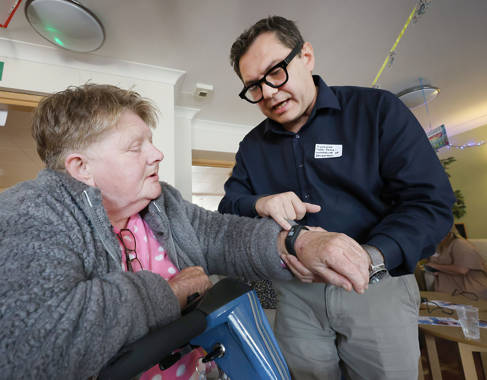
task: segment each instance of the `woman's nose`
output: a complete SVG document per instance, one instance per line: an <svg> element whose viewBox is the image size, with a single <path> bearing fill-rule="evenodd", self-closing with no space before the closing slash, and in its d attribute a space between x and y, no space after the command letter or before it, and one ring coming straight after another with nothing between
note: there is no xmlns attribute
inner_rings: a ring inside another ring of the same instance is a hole
<svg viewBox="0 0 487 380"><path fill-rule="evenodd" d="M157 148L151 142L152 151L150 157L150 161L153 162L161 162L164 158L164 154Z"/></svg>

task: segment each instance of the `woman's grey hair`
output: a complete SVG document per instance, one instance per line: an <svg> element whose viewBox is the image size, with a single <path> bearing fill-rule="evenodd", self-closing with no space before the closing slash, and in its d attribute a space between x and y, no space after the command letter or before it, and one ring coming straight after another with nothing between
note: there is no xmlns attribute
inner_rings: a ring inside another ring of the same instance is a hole
<svg viewBox="0 0 487 380"><path fill-rule="evenodd" d="M64 160L70 152L82 150L100 139L102 135L117 124L120 117L124 111L131 111L138 115L150 128L155 128L158 120L158 111L151 101L142 97L136 92L119 88L111 85L86 84L78 87L70 87L63 91L50 95L41 101L34 114L32 126L32 134L36 142L37 152L47 168L58 170L64 170Z"/></svg>

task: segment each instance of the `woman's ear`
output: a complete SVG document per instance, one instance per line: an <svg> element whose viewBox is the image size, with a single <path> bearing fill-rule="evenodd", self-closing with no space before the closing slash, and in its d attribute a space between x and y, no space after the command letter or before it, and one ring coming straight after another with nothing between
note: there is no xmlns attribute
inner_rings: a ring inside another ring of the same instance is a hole
<svg viewBox="0 0 487 380"><path fill-rule="evenodd" d="M90 186L94 186L94 180L89 168L86 156L81 153L71 153L66 157L65 162L65 169L71 176L79 181L84 183Z"/></svg>

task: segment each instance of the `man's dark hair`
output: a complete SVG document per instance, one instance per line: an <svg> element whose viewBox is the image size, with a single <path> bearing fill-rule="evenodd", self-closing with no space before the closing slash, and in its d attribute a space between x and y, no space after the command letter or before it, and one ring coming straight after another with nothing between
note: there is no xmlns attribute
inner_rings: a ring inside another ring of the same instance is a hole
<svg viewBox="0 0 487 380"><path fill-rule="evenodd" d="M239 62L241 58L247 51L250 46L258 36L266 32L274 32L279 40L283 45L292 49L299 45L304 43L303 38L295 23L295 22L279 16L270 16L260 20L248 29L243 32L232 45L230 55L230 62L238 76L241 78L241 74L239 66Z"/></svg>

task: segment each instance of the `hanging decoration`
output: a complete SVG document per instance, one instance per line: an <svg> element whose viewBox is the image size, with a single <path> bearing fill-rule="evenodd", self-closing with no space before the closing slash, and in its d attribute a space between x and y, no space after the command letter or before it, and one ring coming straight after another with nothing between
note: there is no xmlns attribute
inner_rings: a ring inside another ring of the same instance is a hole
<svg viewBox="0 0 487 380"><path fill-rule="evenodd" d="M13 16L19 7L21 2L21 0L2 0L0 6L0 27L3 28L7 28L7 27Z"/></svg>
<svg viewBox="0 0 487 380"><path fill-rule="evenodd" d="M426 0L419 0L411 12L407 20L389 52L377 74L373 82L372 83L372 87L377 87L377 83L383 71L389 62L389 67L392 66L395 56L395 51L399 42L402 38L411 21L417 22L418 19L424 14L426 10L429 6L430 1Z"/></svg>
<svg viewBox="0 0 487 380"><path fill-rule="evenodd" d="M445 147L449 150L453 148L456 149L463 150L467 148L477 147L486 143L482 140L478 142L474 141L471 141L467 143L459 145L450 143L446 130L444 125L441 126L428 131L427 132L427 136L433 148L437 151L441 148Z"/></svg>
<svg viewBox="0 0 487 380"><path fill-rule="evenodd" d="M449 149L454 148L462 150L468 148L479 146L485 143L484 141L476 142L471 142L464 144L460 145L450 144L447 133L444 124L434 129L431 129L431 119L429 114L429 110L427 105L427 101L423 91L425 109L427 114L429 123L429 127L427 133L428 138L431 144L436 151L443 147L447 147ZM420 79L419 77L420 85L423 86L421 77Z"/></svg>
<svg viewBox="0 0 487 380"><path fill-rule="evenodd" d="M427 132L427 136L431 144L436 151L443 147L447 147L449 149L454 148L462 150L468 148L479 146L484 144L484 141L476 142L471 142L464 144L460 145L450 144L447 133L444 124L436 128L431 129L431 119L427 103L428 103L423 89L423 94L424 104L428 118L429 126ZM420 86L422 88L424 88L422 78L419 78Z"/></svg>
<svg viewBox="0 0 487 380"><path fill-rule="evenodd" d="M475 142L471 142L460 145L450 144L445 126L444 124L434 129L431 128L431 118L429 114L428 104L428 100L425 93L425 85L423 85L422 78L419 78L420 86L418 87L422 92L424 104L428 120L427 136L434 149L437 150L443 147L447 147L449 149L454 148L462 150L464 149L483 145L485 141ZM371 86L375 88L378 87L377 83L383 72L386 66L391 67L396 57L396 49L400 41L404 35L410 23L417 23L420 18L424 15L431 4L431 0L418 0L418 1L412 10L407 20L388 53Z"/></svg>
<svg viewBox="0 0 487 380"><path fill-rule="evenodd" d="M448 136L444 125L441 125L441 126L427 132L427 136L431 144L435 150L437 150L445 146L448 146L449 144Z"/></svg>
<svg viewBox="0 0 487 380"><path fill-rule="evenodd" d="M455 145L451 144L447 145L448 150L449 149L454 148L462 150L468 148L480 146L486 143L482 140L479 142L470 142L465 144L459 145Z"/></svg>
<svg viewBox="0 0 487 380"><path fill-rule="evenodd" d="M432 0L419 0L416 6L416 10L417 9L412 21L413 23L417 23L420 18L425 14L426 10L430 7L431 1Z"/></svg>

